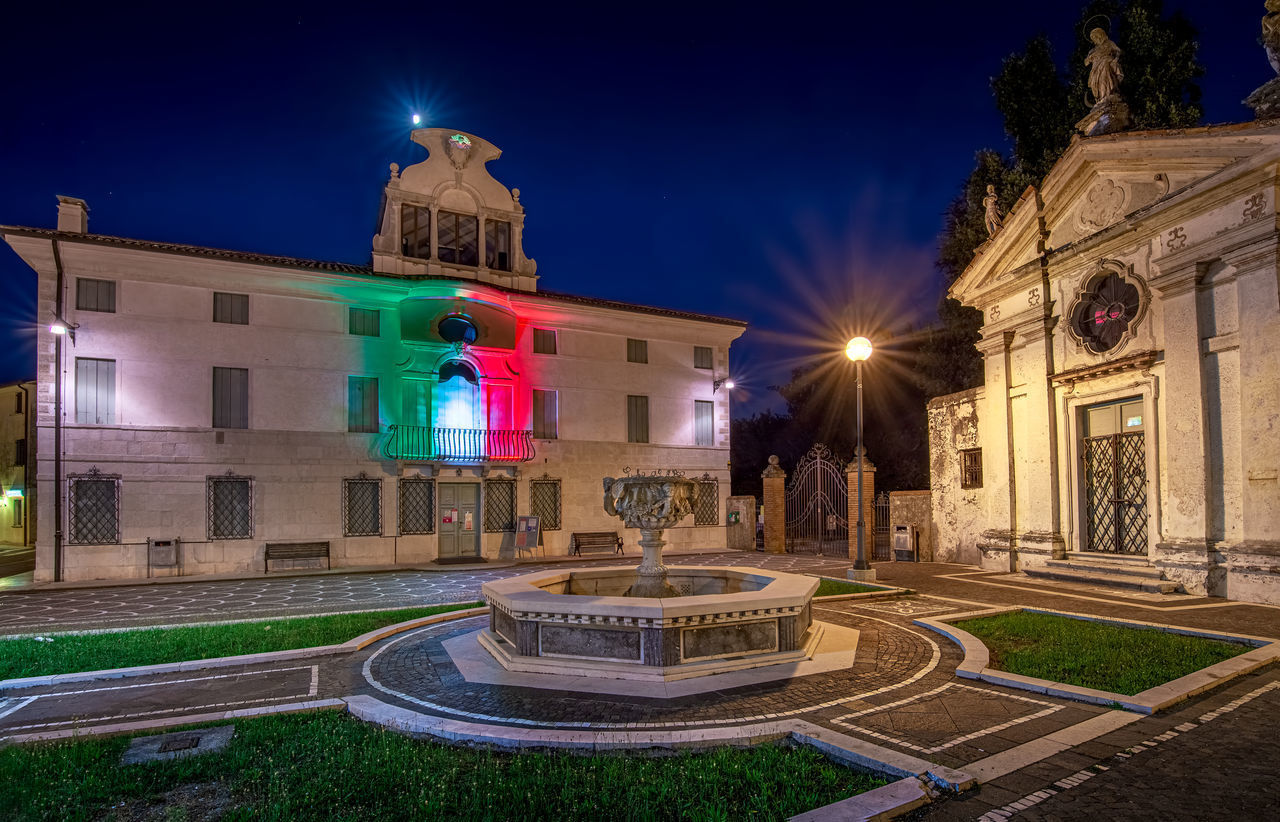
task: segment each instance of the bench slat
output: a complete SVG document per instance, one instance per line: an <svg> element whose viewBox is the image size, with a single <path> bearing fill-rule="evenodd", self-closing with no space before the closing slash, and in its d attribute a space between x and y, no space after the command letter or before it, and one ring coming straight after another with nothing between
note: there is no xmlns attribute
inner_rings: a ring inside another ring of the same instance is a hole
<svg viewBox="0 0 1280 822"><path fill-rule="evenodd" d="M316 559L323 558L327 560L327 564L331 567L330 552L330 546L328 542L312 542L308 543L266 543L264 553L264 573L269 572L269 563L273 560L298 559Z"/></svg>
<svg viewBox="0 0 1280 822"><path fill-rule="evenodd" d="M573 532L571 536L571 555L580 555L584 550L593 552L611 550L616 553L622 553L622 538L615 532Z"/></svg>

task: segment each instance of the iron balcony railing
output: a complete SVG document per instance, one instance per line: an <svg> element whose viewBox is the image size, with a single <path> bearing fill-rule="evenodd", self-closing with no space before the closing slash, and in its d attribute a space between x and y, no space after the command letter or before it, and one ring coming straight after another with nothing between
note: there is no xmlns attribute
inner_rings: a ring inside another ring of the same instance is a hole
<svg viewBox="0 0 1280 822"><path fill-rule="evenodd" d="M391 425L382 450L387 459L456 462L480 462L484 461L523 462L533 459L535 452L531 430L458 429L403 425Z"/></svg>

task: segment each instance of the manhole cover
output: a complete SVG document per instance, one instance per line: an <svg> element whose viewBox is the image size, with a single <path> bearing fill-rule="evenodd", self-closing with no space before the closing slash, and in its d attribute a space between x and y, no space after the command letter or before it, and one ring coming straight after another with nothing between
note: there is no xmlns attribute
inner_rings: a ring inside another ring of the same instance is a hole
<svg viewBox="0 0 1280 822"><path fill-rule="evenodd" d="M200 737L196 735L185 735L173 737L162 742L158 749L158 753L166 753L190 749L197 747L200 741Z"/></svg>

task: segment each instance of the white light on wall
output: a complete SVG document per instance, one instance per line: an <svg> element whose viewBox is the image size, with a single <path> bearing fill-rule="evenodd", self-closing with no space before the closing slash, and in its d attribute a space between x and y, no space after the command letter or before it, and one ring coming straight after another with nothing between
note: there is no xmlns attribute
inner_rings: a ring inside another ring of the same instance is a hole
<svg viewBox="0 0 1280 822"><path fill-rule="evenodd" d="M59 335L65 334L68 330L66 325L60 321L56 321L51 324L49 329L51 333Z"/></svg>
<svg viewBox="0 0 1280 822"><path fill-rule="evenodd" d="M22 489L8 489L5 494L5 498L22 498L24 494Z"/></svg>

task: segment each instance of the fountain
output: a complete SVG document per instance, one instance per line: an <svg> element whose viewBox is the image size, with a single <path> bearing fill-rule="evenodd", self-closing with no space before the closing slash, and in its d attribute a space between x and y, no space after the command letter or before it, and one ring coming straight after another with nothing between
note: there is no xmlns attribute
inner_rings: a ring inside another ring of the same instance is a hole
<svg viewBox="0 0 1280 822"><path fill-rule="evenodd" d="M656 681L661 682L809 660L828 626L812 621L811 601L819 581L812 577L740 567L666 567L662 562L663 532L692 512L698 484L678 476L640 475L604 479L604 510L641 532L642 559L638 567L613 567L541 572L483 584L482 593L490 609L490 625L477 636L481 645L507 671Z"/></svg>

